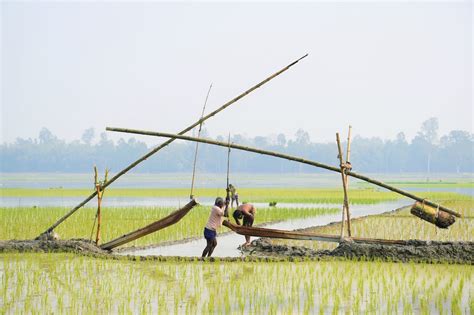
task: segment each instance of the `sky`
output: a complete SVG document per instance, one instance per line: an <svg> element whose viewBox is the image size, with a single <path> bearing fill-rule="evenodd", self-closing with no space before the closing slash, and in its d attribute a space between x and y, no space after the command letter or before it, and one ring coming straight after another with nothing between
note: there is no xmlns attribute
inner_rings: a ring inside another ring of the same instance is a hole
<svg viewBox="0 0 474 315"><path fill-rule="evenodd" d="M440 135L456 129L473 132L472 39L472 1L435 2L419 1L345 2L181 3L147 2L35 2L1 1L1 142L13 142L17 138L36 138L43 126L63 140L79 139L85 129L92 127L100 134L108 126L170 132L179 132L199 118L209 85L213 84L205 112L210 112L306 53L309 57L206 122L205 127L211 136L234 134L269 136L281 133L292 139L299 128L307 131L313 142L333 142L337 131L344 133L351 124L355 135L392 139L402 130L409 140L415 136L423 121L431 117L439 118ZM134 136L149 143L161 143L159 139ZM111 139L128 136L107 132Z"/></svg>

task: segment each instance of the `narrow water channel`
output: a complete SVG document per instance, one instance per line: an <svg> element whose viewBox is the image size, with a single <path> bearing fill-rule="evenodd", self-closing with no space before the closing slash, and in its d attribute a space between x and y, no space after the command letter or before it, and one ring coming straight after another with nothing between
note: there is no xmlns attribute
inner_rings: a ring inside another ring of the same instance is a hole
<svg viewBox="0 0 474 315"><path fill-rule="evenodd" d="M184 197L107 197L102 202L102 207L169 207L178 208L190 201ZM0 207L73 207L83 201L85 197L8 197L2 196L0 199ZM437 192L450 192L462 194L474 197L474 188L418 188L405 188L416 193ZM278 203L277 206L283 208L294 208L339 207L340 204L292 203ZM215 198L207 197L198 198L200 205L209 206L213 204ZM268 207L268 203L253 203L257 208ZM94 207L97 205L91 201L87 206Z"/></svg>
<svg viewBox="0 0 474 315"><path fill-rule="evenodd" d="M127 255L148 256L150 255L199 257L206 244L204 238L196 240L192 240L184 243L169 245L137 250L121 251L118 255ZM288 220L267 225L264 227L285 230L292 230L306 228L314 226L322 226L334 222L341 221L341 213L325 215L309 218ZM218 244L213 254L214 257L236 257L241 256L241 251L237 247L245 242L244 236L234 233L230 233L217 237ZM368 215L378 214L396 209L410 204L412 200L404 199L395 201L382 203L371 205L351 205L351 218L355 218ZM339 203L338 207L342 207Z"/></svg>

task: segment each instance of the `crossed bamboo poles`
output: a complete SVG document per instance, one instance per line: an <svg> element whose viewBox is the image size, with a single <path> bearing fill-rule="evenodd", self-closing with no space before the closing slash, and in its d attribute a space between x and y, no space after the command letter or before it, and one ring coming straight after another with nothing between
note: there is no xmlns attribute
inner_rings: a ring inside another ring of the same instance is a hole
<svg viewBox="0 0 474 315"><path fill-rule="evenodd" d="M197 126L202 125L202 123L228 107L265 84L289 69L303 59L309 55L305 53L305 55L297 59L288 65L242 93L207 115L203 117L177 134L182 135L190 131ZM174 141L176 138L172 138L152 150L125 168L114 176L100 187L100 190L103 190L136 166L162 149ZM98 194L98 190L96 190L84 200L58 220L40 235L36 238L39 239L42 235L52 233L54 229L91 200Z"/></svg>
<svg viewBox="0 0 474 315"><path fill-rule="evenodd" d="M345 175L353 177L387 189L409 198L439 209L458 217L462 217L459 213L453 210L432 201L422 198L411 193L379 181L349 170L345 166L345 172L342 171L340 166L339 168L303 158L285 154L236 144L194 137L169 133L150 131L111 127L107 127L106 130L111 131L127 133L153 136L184 140L209 144L224 147L229 147L234 149L246 151L275 157L297 162L340 173L345 173Z"/></svg>
<svg viewBox="0 0 474 315"><path fill-rule="evenodd" d="M379 186L431 206L436 207L458 217L462 217L459 213L455 211L397 188L376 180L353 172L348 169L348 158L344 164L343 162L339 138L337 134L340 163L340 168L335 167L297 157L292 156L275 152L268 151L232 144L185 136L183 135L188 132L205 121L252 92L287 70L308 55L306 54L275 73L229 101L214 111L200 119L177 134L161 133L157 132L136 130L121 128L106 128L110 131L116 131L165 137L170 138L168 140L129 165L96 190L82 202L72 209L41 234L38 238L42 235L51 233L55 228L97 195L98 191L102 191L123 175L148 158L177 139L206 143L221 146L273 156L302 163L329 170L341 173L343 182L344 193L343 221L344 223L344 210L346 211L348 222L348 233L350 237L350 220L347 195L347 176L351 176ZM347 157L349 157L350 151L350 144L348 143L348 152ZM341 230L341 239L343 236L343 230Z"/></svg>

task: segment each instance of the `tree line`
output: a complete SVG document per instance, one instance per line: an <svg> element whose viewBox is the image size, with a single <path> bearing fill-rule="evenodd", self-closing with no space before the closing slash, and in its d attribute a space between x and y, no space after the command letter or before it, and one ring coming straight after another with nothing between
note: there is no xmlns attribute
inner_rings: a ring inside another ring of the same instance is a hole
<svg viewBox="0 0 474 315"><path fill-rule="evenodd" d="M438 172L474 172L474 134L460 130L454 130L445 135L438 136L438 119L431 118L422 123L418 134L409 142L402 131L394 139L384 140L377 137L370 138L354 137L351 146L351 161L355 171L389 173L419 172L423 173ZM95 164L101 169L108 168L113 172L118 172L151 149L147 144L134 138L127 140L121 139L115 142L109 139L106 133L101 133L95 142L95 131L91 128L84 131L80 140L66 142L53 134L46 128L42 128L37 139L25 139L19 138L13 143L0 145L0 172L90 172ZM303 130L298 130L294 139L288 139L283 133L273 137L258 136L251 138L238 134L231 136L231 142L289 154L333 165L338 165L336 143L312 143L309 134ZM134 172L191 172L194 158L195 143L176 141L135 168ZM231 154L231 172L281 173L316 172L322 171L313 167L279 159L241 151L233 150ZM227 148L200 144L197 166L199 172L225 172L227 165ZM222 135L213 139L220 141L228 141ZM210 138L205 129L200 136Z"/></svg>

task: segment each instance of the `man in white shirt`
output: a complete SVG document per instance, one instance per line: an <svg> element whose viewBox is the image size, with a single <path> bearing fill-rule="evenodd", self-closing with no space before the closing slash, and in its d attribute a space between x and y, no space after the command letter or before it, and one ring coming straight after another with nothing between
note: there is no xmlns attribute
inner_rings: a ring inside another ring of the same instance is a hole
<svg viewBox="0 0 474 315"><path fill-rule="evenodd" d="M204 229L204 236L207 242L207 245L202 254L202 257L211 257L213 251L217 245L217 239L216 241L217 234L217 230L222 224L222 219L224 215L224 210L225 202L221 197L217 197L215 201L215 205L211 209L210 215L207 223Z"/></svg>

